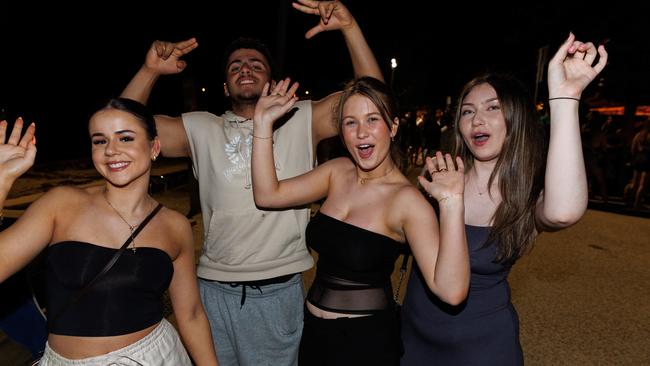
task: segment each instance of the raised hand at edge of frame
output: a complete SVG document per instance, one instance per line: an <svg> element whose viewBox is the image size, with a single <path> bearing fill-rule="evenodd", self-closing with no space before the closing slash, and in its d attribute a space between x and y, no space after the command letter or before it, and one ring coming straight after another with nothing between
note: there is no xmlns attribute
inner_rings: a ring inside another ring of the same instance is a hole
<svg viewBox="0 0 650 366"><path fill-rule="evenodd" d="M607 63L608 55L603 44L596 47L593 43L589 42L584 43L575 39L575 35L570 33L568 39L563 43L550 61L548 67L548 82L549 98L560 97L571 97L580 98L582 92L595 77L603 70ZM599 58L597 63L593 64L598 54Z"/></svg>
<svg viewBox="0 0 650 366"><path fill-rule="evenodd" d="M16 120L11 133L7 139L6 135L8 123L4 120L0 122L0 184L12 184L17 178L23 174L33 165L36 154L35 123L32 122L21 137L22 128L24 123L22 118L18 117Z"/></svg>
<svg viewBox="0 0 650 366"><path fill-rule="evenodd" d="M354 18L345 5L338 1L326 1L304 0L298 0L298 2L293 2L292 5L295 9L307 14L320 15L320 20L318 24L305 33L305 38L309 39L319 33L324 31L341 30L354 26L356 22Z"/></svg>

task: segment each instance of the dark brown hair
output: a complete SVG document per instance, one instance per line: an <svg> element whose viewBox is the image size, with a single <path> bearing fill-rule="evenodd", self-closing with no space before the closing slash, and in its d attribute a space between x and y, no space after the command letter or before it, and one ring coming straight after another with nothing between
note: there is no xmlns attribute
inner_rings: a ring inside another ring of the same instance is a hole
<svg viewBox="0 0 650 366"><path fill-rule="evenodd" d="M147 138L152 142L157 135L158 137L154 116L148 108L143 104L137 101L128 98L118 97L110 100L102 109L113 109L123 111L128 113L140 120L147 134Z"/></svg>
<svg viewBox="0 0 650 366"><path fill-rule="evenodd" d="M265 58L269 68L269 75L271 79L275 79L275 68L273 64L274 62L268 47L261 41L254 38L241 37L232 41L226 48L223 55L222 63L222 67L227 77L228 60L232 53L240 49L252 49L261 53Z"/></svg>

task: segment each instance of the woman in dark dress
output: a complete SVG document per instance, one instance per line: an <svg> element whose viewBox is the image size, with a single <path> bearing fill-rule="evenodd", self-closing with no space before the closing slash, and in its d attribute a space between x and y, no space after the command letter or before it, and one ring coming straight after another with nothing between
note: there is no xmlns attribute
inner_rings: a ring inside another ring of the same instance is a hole
<svg viewBox="0 0 650 366"><path fill-rule="evenodd" d="M577 222L585 212L587 204L587 183L581 147L578 114L579 99L583 90L605 66L608 57L604 47L577 41L572 33L548 64L549 103L551 114L550 141L547 158L544 162L544 132L523 86L511 77L489 74L470 81L461 92L455 120L456 154L462 157L465 167L465 226L471 265L470 289L466 301L456 307L445 304L423 286L421 272L417 268L410 278L402 314L402 332L405 348L402 365L522 365L523 359L519 338L518 318L511 302L507 277L513 263L531 247L538 232L565 228ZM600 60L591 67L598 53Z"/></svg>

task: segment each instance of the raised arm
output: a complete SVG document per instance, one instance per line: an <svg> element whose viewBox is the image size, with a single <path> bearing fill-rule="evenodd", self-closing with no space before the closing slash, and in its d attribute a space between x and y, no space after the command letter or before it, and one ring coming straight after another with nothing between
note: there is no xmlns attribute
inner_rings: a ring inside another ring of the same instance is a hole
<svg viewBox="0 0 650 366"><path fill-rule="evenodd" d="M278 82L269 95L269 83L265 85L261 96L256 105L253 121L253 140L251 164L254 199L257 206L268 208L278 208L296 206L316 201L326 195L329 181L329 165L323 165L307 173L294 178L284 180L279 182L276 173L272 146L274 141L273 132L273 123L291 109L297 100L296 91L299 84L295 83L289 88L290 80L286 79Z"/></svg>
<svg viewBox="0 0 650 366"><path fill-rule="evenodd" d="M8 123L4 120L0 121L0 207L4 207L4 202L15 180L27 171L33 165L36 153L35 138L35 123L29 125L24 135L21 138L21 133L23 126L23 120L19 117L15 122L8 139L6 135Z"/></svg>
<svg viewBox="0 0 650 366"><path fill-rule="evenodd" d="M351 58L355 79L364 76L370 76L383 81L383 76L372 51L368 45L359 25L347 8L339 1L327 1L299 0L293 3L294 8L304 13L316 15L320 17L319 23L305 34L308 39L323 31L340 30L345 40ZM334 93L312 104L312 131L314 146L323 139L337 135L337 131L333 119L332 112L334 104L338 99L338 93Z"/></svg>
<svg viewBox="0 0 650 366"><path fill-rule="evenodd" d="M18 222L0 233L0 283L30 262L49 242L52 230L53 220L47 209L49 200L41 198L28 209ZM21 132L23 125L23 120L18 118L5 144L7 125L6 121L0 121L0 211L4 206L5 200L15 180L23 174L33 165L36 153L35 141L34 137L35 127L33 123L28 126L24 135L21 138Z"/></svg>
<svg viewBox="0 0 650 366"><path fill-rule="evenodd" d="M180 244L180 253L174 260L174 274L169 289L171 299L180 334L186 347L194 362L197 366L218 365L209 323L200 299L196 274L194 255L194 244L190 223L179 214L174 212L172 216L177 216L174 220L170 220L169 227L173 227L172 234L176 236L174 240Z"/></svg>
<svg viewBox="0 0 650 366"><path fill-rule="evenodd" d="M123 91L121 97L133 99L146 104L153 88L160 75L176 74L182 72L188 64L179 58L198 47L198 43L195 38L175 43L160 41L154 41L147 54L144 63ZM181 117L172 117L155 115L156 125L161 143L161 151L164 156L173 157L180 157L189 156L189 146L186 134L183 126Z"/></svg>
<svg viewBox="0 0 650 366"><path fill-rule="evenodd" d="M444 157L438 151L435 158L426 157L426 167L431 176L431 181L422 177L418 177L420 183L429 195L438 201L440 211L439 228L433 207L414 189L409 190L409 203L400 205L406 218L404 226L407 239L420 269L430 290L443 301L453 305L461 303L466 297L469 289L470 269L464 222L464 167L461 159L457 158L458 169L449 154Z"/></svg>
<svg viewBox="0 0 650 366"><path fill-rule="evenodd" d="M607 62L607 53L602 45L597 48L591 43L585 43L575 40L575 36L571 33L568 38L560 47L549 63L548 70L549 103L550 111L550 140L546 167L544 191L536 209L536 218L538 230L557 230L571 225L577 222L585 212L588 202L586 174L581 146L580 128L578 110L581 94L588 85L603 69ZM599 61L592 66L598 54Z"/></svg>

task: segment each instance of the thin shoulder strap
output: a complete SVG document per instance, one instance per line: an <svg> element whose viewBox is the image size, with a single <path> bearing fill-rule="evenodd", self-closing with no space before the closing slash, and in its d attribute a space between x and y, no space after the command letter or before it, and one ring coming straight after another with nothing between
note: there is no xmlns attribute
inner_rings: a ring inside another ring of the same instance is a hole
<svg viewBox="0 0 650 366"><path fill-rule="evenodd" d="M161 209L163 206L159 203L144 220L140 224L133 233L133 234L128 237L124 243L111 259L105 266L99 274L97 275L80 291L79 296L88 288L98 279L108 272L119 258L124 251L133 240L150 221Z"/></svg>
<svg viewBox="0 0 650 366"><path fill-rule="evenodd" d="M152 211L140 224L133 233L133 235L126 240L126 241L120 249L125 248L126 248L133 238L135 238L141 231L150 221L161 209L164 206L160 203L158 203L158 204Z"/></svg>
<svg viewBox="0 0 650 366"><path fill-rule="evenodd" d="M77 293L64 307L60 309L58 313L48 318L51 323L67 310L70 306L79 301L98 279L104 276L113 266L131 242L162 208L162 204L159 203L144 220L140 224L133 233L133 235L130 235L120 248L107 263L100 272L81 289Z"/></svg>

